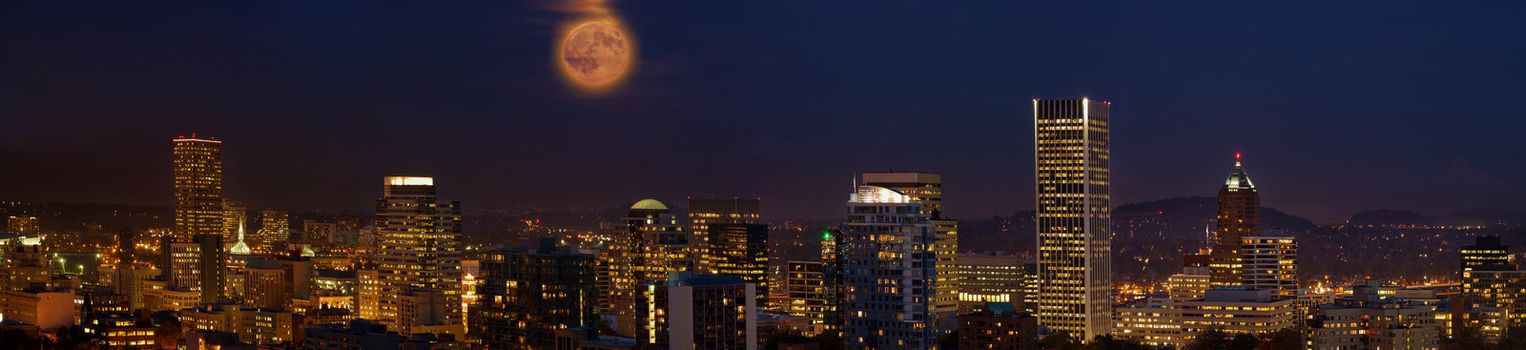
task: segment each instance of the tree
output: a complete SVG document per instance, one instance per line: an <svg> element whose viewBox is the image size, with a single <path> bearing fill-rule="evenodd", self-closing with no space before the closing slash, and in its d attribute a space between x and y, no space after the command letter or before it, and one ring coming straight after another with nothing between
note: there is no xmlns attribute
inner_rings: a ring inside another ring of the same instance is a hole
<svg viewBox="0 0 1526 350"><path fill-rule="evenodd" d="M1116 338L1111 335L1101 335L1094 338L1093 341L1085 346L1085 350L1145 350L1150 348L1137 342L1129 340L1125 340Z"/></svg>
<svg viewBox="0 0 1526 350"><path fill-rule="evenodd" d="M1213 328L1198 334L1195 339L1186 345L1184 349L1193 350L1211 350L1230 349L1231 340L1230 335L1219 328Z"/></svg>
<svg viewBox="0 0 1526 350"><path fill-rule="evenodd" d="M1228 349L1256 349L1258 344L1256 336L1251 334L1243 333L1238 333L1231 339L1228 345Z"/></svg>
<svg viewBox="0 0 1526 350"><path fill-rule="evenodd" d="M1265 350L1299 350L1303 348L1302 334L1297 329L1284 329L1267 336L1257 348Z"/></svg>
<svg viewBox="0 0 1526 350"><path fill-rule="evenodd" d="M1066 333L1061 332L1044 337L1040 343L1040 348L1044 349L1059 350L1082 350L1083 348L1082 344L1073 337Z"/></svg>

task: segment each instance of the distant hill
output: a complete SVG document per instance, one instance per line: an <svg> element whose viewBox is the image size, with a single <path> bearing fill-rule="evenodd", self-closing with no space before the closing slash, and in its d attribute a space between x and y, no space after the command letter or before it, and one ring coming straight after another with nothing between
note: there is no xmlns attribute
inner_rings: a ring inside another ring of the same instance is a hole
<svg viewBox="0 0 1526 350"><path fill-rule="evenodd" d="M1483 225L1526 226L1526 213L1509 211L1491 208L1480 208L1457 212L1436 218L1437 223L1452 225L1470 225L1474 226Z"/></svg>
<svg viewBox="0 0 1526 350"><path fill-rule="evenodd" d="M1423 215L1405 210L1387 209L1374 210L1359 212L1353 215L1347 220L1347 224L1363 226L1372 225L1430 225L1435 223L1435 221Z"/></svg>

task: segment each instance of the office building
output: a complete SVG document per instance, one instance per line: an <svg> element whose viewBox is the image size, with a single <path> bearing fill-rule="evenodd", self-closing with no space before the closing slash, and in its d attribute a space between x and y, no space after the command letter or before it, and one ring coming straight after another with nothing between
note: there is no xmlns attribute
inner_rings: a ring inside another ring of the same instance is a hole
<svg viewBox="0 0 1526 350"><path fill-rule="evenodd" d="M281 254L277 250L282 249L289 240L290 234L290 223L289 214L285 211L270 209L266 209L261 212L261 226L257 233L256 251L273 254Z"/></svg>
<svg viewBox="0 0 1526 350"><path fill-rule="evenodd" d="M1147 346L1173 348L1181 348L1185 343L1182 328L1181 311L1174 307L1175 298L1158 296L1150 296L1143 300L1120 306L1114 310L1115 322L1113 330L1113 337L1123 340L1136 342ZM1203 275L1205 285L1207 276Z"/></svg>
<svg viewBox="0 0 1526 350"><path fill-rule="evenodd" d="M236 236L248 221L248 209L241 202L226 198L224 198L222 208L222 230L224 242L232 242L236 241Z"/></svg>
<svg viewBox="0 0 1526 350"><path fill-rule="evenodd" d="M502 249L488 252L482 255L477 294L479 300L471 309L470 325L474 334L488 349L546 349L555 346L556 331L561 329L596 327L599 321L595 308L598 292L594 285L594 257L565 247L558 247L553 239L542 239L538 247L531 249Z"/></svg>
<svg viewBox="0 0 1526 350"><path fill-rule="evenodd" d="M707 256L710 260L708 269L715 274L737 277L756 286L759 306L766 305L771 285L768 280L767 270L769 265L768 246L768 225L762 224L708 223L707 241L712 249L707 250Z"/></svg>
<svg viewBox="0 0 1526 350"><path fill-rule="evenodd" d="M788 261L787 266L785 289L787 303L784 311L790 316L803 317L811 321L813 329L805 333L812 335L822 332L829 328L834 328L827 325L828 313L836 310L828 304L827 291L825 284L825 264L818 261Z"/></svg>
<svg viewBox="0 0 1526 350"><path fill-rule="evenodd" d="M35 326L42 332L52 332L75 325L76 308L74 294L69 292L39 291L0 291L0 297L3 301L0 311L6 321L18 322Z"/></svg>
<svg viewBox="0 0 1526 350"><path fill-rule="evenodd" d="M166 288L171 290L198 293L199 296L202 291L202 246L188 237L183 241L171 240L175 237L164 237L161 246L161 258L160 269L162 274L161 279L167 281Z"/></svg>
<svg viewBox="0 0 1526 350"><path fill-rule="evenodd" d="M1207 291L1203 299L1178 302L1174 305L1181 313L1181 322L1184 341L1189 342L1202 332L1212 329L1220 329L1227 333L1268 334L1293 327L1298 319L1298 313L1295 300L1277 297L1273 290L1263 290L1245 289L1241 287L1218 287Z"/></svg>
<svg viewBox="0 0 1526 350"><path fill-rule="evenodd" d="M389 176L384 179L383 197L376 202L375 224L381 237L379 276L382 282L379 321L402 334L429 333L464 334L461 306L461 208L459 203L438 200L433 177Z"/></svg>
<svg viewBox="0 0 1526 350"><path fill-rule="evenodd" d="M1460 247L1459 253L1461 257L1461 272L1476 270L1514 270L1518 268L1509 246L1502 243L1499 236L1480 236L1475 238L1475 244Z"/></svg>
<svg viewBox="0 0 1526 350"><path fill-rule="evenodd" d="M1053 331L1068 333L1078 339L1088 340L1098 335L1111 334L1112 316L1110 167L1110 102L1082 98L1077 99L1034 100L1037 257L1039 284L1038 315L1040 324Z"/></svg>
<svg viewBox="0 0 1526 350"><path fill-rule="evenodd" d="M995 252L959 254L956 261L959 274L959 308L962 314L975 312L989 303L1010 303L1022 311L1026 276L1022 273L1022 265L1017 256Z"/></svg>
<svg viewBox="0 0 1526 350"><path fill-rule="evenodd" d="M214 303L220 301L224 296L228 259L227 252L223 247L223 234L199 234L192 236L193 243L196 247L198 273L194 274L200 280L197 284L201 293L201 303Z"/></svg>
<svg viewBox="0 0 1526 350"><path fill-rule="evenodd" d="M1244 281L1242 274L1243 270L1242 237L1260 233L1259 206L1259 194L1242 166L1240 154L1236 153L1234 166L1217 194L1218 210L1215 219L1215 229L1212 236L1210 259L1211 284L1216 287L1230 287L1242 285Z"/></svg>
<svg viewBox="0 0 1526 350"><path fill-rule="evenodd" d="M198 138L194 134L190 137L178 137L172 140L172 166L174 197L174 236L176 241L189 242L192 236L200 234L224 234L223 223L224 210L223 206L222 141L206 138Z"/></svg>
<svg viewBox="0 0 1526 350"><path fill-rule="evenodd" d="M372 267L367 268L361 268L356 270L358 288L356 300L357 312L357 316L362 319L373 320L379 320L381 314L382 282L380 278L380 271Z"/></svg>
<svg viewBox="0 0 1526 350"><path fill-rule="evenodd" d="M701 257L697 264L698 270L711 273L718 273L719 266L726 257L710 254L711 250L710 237L711 233L710 224L762 224L760 211L761 201L757 199L725 198L698 198L690 197L688 201L688 209L689 231L694 235L693 242L696 254ZM722 245L716 250L721 251L736 249L740 247Z"/></svg>
<svg viewBox="0 0 1526 350"><path fill-rule="evenodd" d="M251 260L243 269L243 292L242 305L257 308L284 309L290 308L294 295L294 287L291 275L278 261L270 259Z"/></svg>
<svg viewBox="0 0 1526 350"><path fill-rule="evenodd" d="M677 272L664 282L644 284L636 296L635 308L636 322L635 340L640 344L647 344L662 349L758 349L756 290L753 285L735 277L691 272Z"/></svg>
<svg viewBox="0 0 1526 350"><path fill-rule="evenodd" d="M958 314L959 292L959 273L956 262L958 253L957 236L957 220L947 217L943 212L941 174L922 172L867 172L862 174L862 185L884 187L906 195L912 201L923 203L921 210L934 226L935 236L934 250L936 257L935 269L937 273L933 282L934 296L932 311L940 316L934 326L939 333L947 333L957 327L954 317Z"/></svg>
<svg viewBox="0 0 1526 350"><path fill-rule="evenodd" d="M1271 289L1277 297L1296 298L1298 289L1297 260L1297 241L1293 236L1283 233L1270 231L1264 234L1242 236L1241 256L1243 286L1254 289Z"/></svg>
<svg viewBox="0 0 1526 350"><path fill-rule="evenodd" d="M888 188L864 185L851 194L848 204L848 217L843 226L844 253L842 257L844 266L843 289L845 294L844 323L844 337L850 349L899 348L936 348L938 316L933 305L935 295L937 228L923 209L925 202L915 201L909 196Z"/></svg>
<svg viewBox="0 0 1526 350"><path fill-rule="evenodd" d="M694 270L698 257L693 255L692 237L678 221L665 204L653 199L644 199L633 204L624 219L624 230L604 252L600 262L605 265L605 278L603 296L607 310L617 315L619 322L617 333L624 335L633 334L635 323L632 306L637 288L643 284L665 281L669 273Z"/></svg>

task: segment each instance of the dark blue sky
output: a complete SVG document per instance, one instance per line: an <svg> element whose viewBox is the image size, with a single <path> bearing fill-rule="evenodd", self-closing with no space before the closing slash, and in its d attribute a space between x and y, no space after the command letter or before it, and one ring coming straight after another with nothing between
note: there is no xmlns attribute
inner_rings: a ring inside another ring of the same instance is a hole
<svg viewBox="0 0 1526 350"><path fill-rule="evenodd" d="M1368 208L1406 208L1430 214L1487 206L1526 211L1523 114L1517 105L1526 87L1526 4L1508 1L1455 3L1396 1L1249 4L1200 1L1154 3L826 1L643 1L612 4L637 41L639 61L627 84L605 97L574 93L556 75L551 56L559 25L574 17L548 1L435 2L395 5L350 1L220 4L137 2L12 4L0 13L0 191L0 199L169 204L168 139L193 131L225 139L228 194L257 206L368 211L386 173L434 174L444 193L472 209L571 205L611 207L649 196L678 202L688 195L760 196L771 218L839 218L854 171L887 169L943 172L948 209L956 217L981 216L1032 208L1031 98L1085 95L1113 101L1114 204L1185 195L1211 195L1227 173L1233 152L1241 150L1267 205L1327 223Z"/></svg>

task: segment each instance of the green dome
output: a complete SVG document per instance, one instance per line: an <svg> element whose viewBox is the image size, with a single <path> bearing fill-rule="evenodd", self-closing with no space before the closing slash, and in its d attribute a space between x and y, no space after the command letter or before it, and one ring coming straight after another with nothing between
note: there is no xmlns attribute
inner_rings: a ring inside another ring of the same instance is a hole
<svg viewBox="0 0 1526 350"><path fill-rule="evenodd" d="M657 200L653 199L644 199L635 203L631 208L633 210L669 210L669 208L663 203Z"/></svg>

